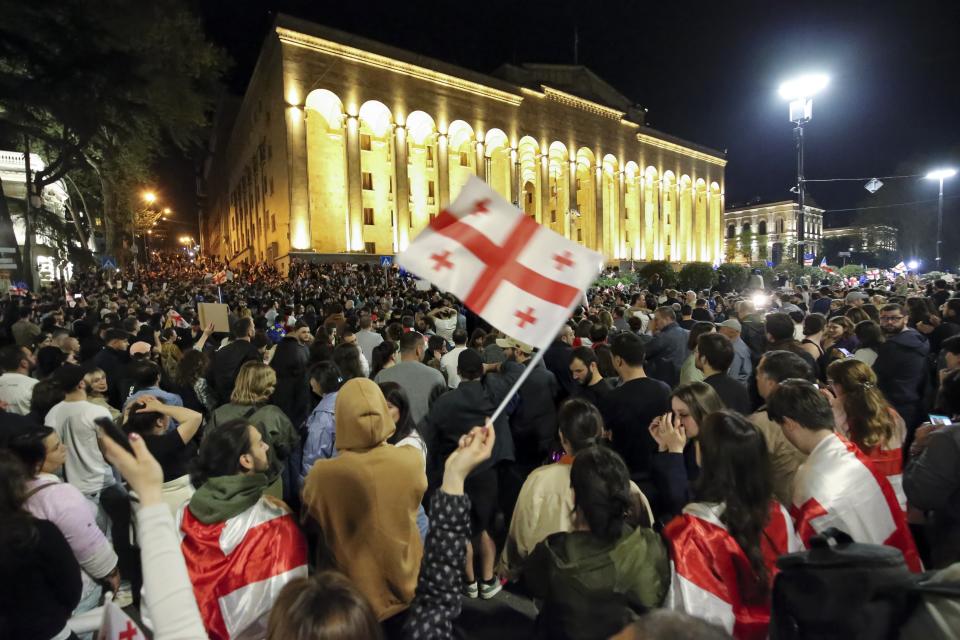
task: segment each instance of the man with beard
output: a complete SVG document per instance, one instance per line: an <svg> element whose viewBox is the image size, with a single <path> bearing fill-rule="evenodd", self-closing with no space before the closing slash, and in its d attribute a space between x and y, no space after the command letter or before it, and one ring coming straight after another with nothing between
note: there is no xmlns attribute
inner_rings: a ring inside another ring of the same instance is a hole
<svg viewBox="0 0 960 640"><path fill-rule="evenodd" d="M599 408L600 400L611 391L613 387L600 373L597 355L591 347L578 347L572 351L569 368L572 377L578 386L576 396L584 398Z"/></svg>
<svg viewBox="0 0 960 640"><path fill-rule="evenodd" d="M873 367L878 379L878 386L904 420L911 434L913 429L922 422L923 412L923 399L927 376L926 362L930 349L926 338L915 330L907 327L907 315L900 304L884 305L880 312L880 325L886 339L877 349L878 355Z"/></svg>

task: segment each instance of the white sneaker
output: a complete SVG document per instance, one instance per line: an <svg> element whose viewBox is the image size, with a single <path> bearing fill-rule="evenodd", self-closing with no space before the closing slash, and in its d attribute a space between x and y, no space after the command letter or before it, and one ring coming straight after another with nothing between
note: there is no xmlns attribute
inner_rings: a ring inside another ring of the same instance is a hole
<svg viewBox="0 0 960 640"><path fill-rule="evenodd" d="M471 583L465 583L463 587L463 595L469 598L473 599L477 599L479 595L478 583L475 581Z"/></svg>
<svg viewBox="0 0 960 640"><path fill-rule="evenodd" d="M503 589L500 580L495 576L490 582L484 581L480 581L480 597L485 600L491 599L495 596Z"/></svg>

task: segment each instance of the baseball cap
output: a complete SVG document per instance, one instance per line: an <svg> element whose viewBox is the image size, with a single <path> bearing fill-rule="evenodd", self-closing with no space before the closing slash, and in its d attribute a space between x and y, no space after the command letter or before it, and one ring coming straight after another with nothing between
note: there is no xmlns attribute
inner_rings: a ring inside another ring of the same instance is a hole
<svg viewBox="0 0 960 640"><path fill-rule="evenodd" d="M144 354L149 354L151 350L151 346L149 343L142 341L137 341L130 346L129 350L130 356Z"/></svg>
<svg viewBox="0 0 960 640"><path fill-rule="evenodd" d="M740 333L742 330L742 326L740 322L736 318L732 318L724 321L715 325L719 328L728 328Z"/></svg>
<svg viewBox="0 0 960 640"><path fill-rule="evenodd" d="M62 365L53 372L51 379L62 389L66 392L71 391L77 387L84 378L86 374L86 370L82 366L67 363Z"/></svg>
<svg viewBox="0 0 960 640"><path fill-rule="evenodd" d="M859 300L865 300L869 299L869 296L862 292L851 292L846 295L845 300L848 303L853 302Z"/></svg>
<svg viewBox="0 0 960 640"><path fill-rule="evenodd" d="M532 353L534 348L527 344L509 337L504 338L498 338L496 341L497 346L504 348L513 348L527 354Z"/></svg>

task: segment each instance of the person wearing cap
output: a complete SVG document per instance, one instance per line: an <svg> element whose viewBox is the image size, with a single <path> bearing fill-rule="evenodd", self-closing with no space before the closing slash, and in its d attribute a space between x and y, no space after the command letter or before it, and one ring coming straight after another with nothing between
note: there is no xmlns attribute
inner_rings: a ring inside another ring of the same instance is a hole
<svg viewBox="0 0 960 640"><path fill-rule="evenodd" d="M458 370L461 380L457 388L449 391L434 400L426 417L423 432L430 458L428 462L428 476L432 486L437 486L446 457L458 448L460 438L468 433L473 426L484 423L495 411L523 372L523 365L510 359L499 363L484 364L480 355L472 349L466 349L459 355ZM494 422L496 441L491 457L472 472L465 482L465 493L470 497L472 540L479 540L478 551L481 567L480 584L477 583L473 562L474 547L468 543L466 568L466 596L474 598L492 599L502 588L494 573L496 557L496 544L490 534L499 505L501 463L515 460L514 443L509 424L510 415L517 405L514 401ZM486 375L488 371L499 371L500 375Z"/></svg>
<svg viewBox="0 0 960 640"><path fill-rule="evenodd" d="M748 383L753 367L751 351L741 337L742 325L736 318L731 318L717 325L718 332L728 338L733 346L734 356L727 373L733 379L744 384Z"/></svg>
<svg viewBox="0 0 960 640"><path fill-rule="evenodd" d="M517 482L513 495L518 494L524 478L544 461L557 434L557 400L559 393L559 385L554 374L541 361L535 366L519 389L519 401L516 409L510 417L510 427L514 440L516 459ZM509 337L497 340L497 345L504 349L507 360L519 363L526 368L530 364L534 350L532 346Z"/></svg>
<svg viewBox="0 0 960 640"><path fill-rule="evenodd" d="M129 342L129 334L121 329L108 329L104 334L104 347L93 358L91 364L95 367L103 370L107 377L108 387L107 397L110 405L116 407L122 406L128 391L124 373L130 357L127 351Z"/></svg>

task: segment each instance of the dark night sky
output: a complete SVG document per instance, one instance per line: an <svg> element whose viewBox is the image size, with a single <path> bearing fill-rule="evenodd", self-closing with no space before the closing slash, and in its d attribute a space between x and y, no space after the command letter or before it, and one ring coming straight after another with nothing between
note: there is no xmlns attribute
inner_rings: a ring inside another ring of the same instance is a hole
<svg viewBox="0 0 960 640"><path fill-rule="evenodd" d="M911 174L948 160L960 164L960 43L960 5L959 1L857 2L803 0L791 2L660 2L539 0L470 2L391 1L328 2L293 0L195 0L212 40L226 48L235 62L229 78L230 88L242 94L274 12L284 12L487 73L504 62L572 63L574 24L579 29L580 61L648 110L650 126L728 153L726 183L727 205L757 196L766 200L785 199L795 179L795 159L787 107L775 93L780 80L805 70L821 70L831 74L831 85L814 102L814 118L807 129L807 178L883 176L908 169ZM861 182L810 187L817 203L830 209L868 203ZM935 198L934 185L918 182L909 197ZM175 157L161 166L161 178L174 178Z"/></svg>

